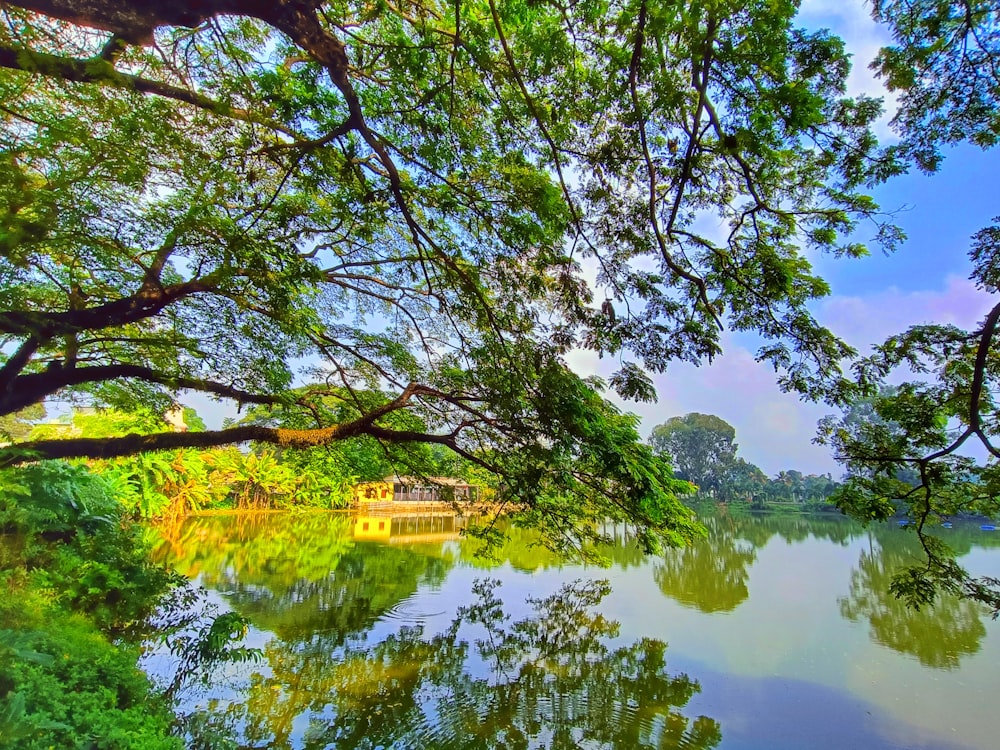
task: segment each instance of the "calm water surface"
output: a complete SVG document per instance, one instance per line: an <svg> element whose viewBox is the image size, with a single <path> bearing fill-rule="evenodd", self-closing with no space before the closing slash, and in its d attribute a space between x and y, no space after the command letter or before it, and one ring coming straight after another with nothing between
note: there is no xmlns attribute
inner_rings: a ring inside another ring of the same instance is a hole
<svg viewBox="0 0 1000 750"><path fill-rule="evenodd" d="M527 534L514 529L498 563L479 560L475 541L458 536L461 521L450 517L353 517L339 514L269 515L192 518L161 546L161 555L208 589L213 600L251 620L250 644L264 650L260 663L227 667L206 689L188 692L188 708L208 708L226 733L255 748L721 748L725 750L879 749L992 750L1000 746L1000 629L978 605L947 598L931 610L909 611L886 592L894 568L917 559L913 535L893 527L865 530L838 517L712 517L707 541L657 558L646 557L621 533L608 568L562 566ZM996 575L1000 567L1000 535L971 526L942 531L973 573Z"/></svg>

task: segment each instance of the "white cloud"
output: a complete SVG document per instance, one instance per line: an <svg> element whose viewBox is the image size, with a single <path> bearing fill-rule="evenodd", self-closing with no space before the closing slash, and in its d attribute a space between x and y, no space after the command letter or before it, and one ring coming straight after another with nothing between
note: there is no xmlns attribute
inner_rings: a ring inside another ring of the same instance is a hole
<svg viewBox="0 0 1000 750"><path fill-rule="evenodd" d="M930 323L949 324L968 329L976 326L997 301L990 295L978 289L972 281L956 276L948 276L943 280L944 288L912 291L902 291L895 287L865 296L853 295L839 295L828 297L818 306L817 317L828 327L862 352L871 345L914 325Z"/></svg>
<svg viewBox="0 0 1000 750"><path fill-rule="evenodd" d="M715 414L734 426L739 446L739 455L772 475L783 469L795 468L806 472L839 474L840 470L824 449L811 444L816 421L831 410L827 407L803 403L795 395L782 393L776 384L775 372L769 366L755 361L752 353L727 336L723 342L725 354L710 365L698 367L684 363L671 364L665 373L653 377L660 397L656 404L640 404L613 399L625 410L638 414L643 420L641 431L647 436L653 427L672 417L694 412ZM581 374L596 374L606 377L621 365L615 358L599 359L594 352L574 352L569 358L571 366Z"/></svg>
<svg viewBox="0 0 1000 750"><path fill-rule="evenodd" d="M849 95L856 96L863 94L883 98L887 114L880 119L875 129L881 139L891 139L893 135L887 124L896 108L896 96L888 92L869 66L881 48L890 44L892 40L887 30L872 19L869 5L855 0L803 0L796 21L809 29L828 28L844 40L847 50L852 56L852 69L847 82Z"/></svg>
<svg viewBox="0 0 1000 750"><path fill-rule="evenodd" d="M698 367L682 363L672 364L664 374L653 376L661 399L655 404L618 403L624 409L643 417L642 434L671 417L693 412L714 413L735 427L741 456L772 476L781 470L794 468L807 473L831 473L836 477L843 473L826 448L812 444L818 419L836 410L826 405L803 402L794 394L782 393L775 383L776 377L770 366L754 361L753 353L727 335L723 342L725 354L710 365ZM872 345L915 324L931 322L952 324L973 329L997 300L976 289L972 282L958 277L944 278L942 288L905 292L892 288L868 295L832 296L819 305L818 318L863 353ZM597 374L606 378L621 365L615 358L599 358L594 352L574 352L568 360L580 374Z"/></svg>

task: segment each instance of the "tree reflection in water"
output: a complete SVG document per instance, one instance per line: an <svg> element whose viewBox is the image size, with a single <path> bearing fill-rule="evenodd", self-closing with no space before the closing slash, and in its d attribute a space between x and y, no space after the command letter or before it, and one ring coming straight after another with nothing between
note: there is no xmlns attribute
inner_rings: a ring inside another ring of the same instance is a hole
<svg viewBox="0 0 1000 750"><path fill-rule="evenodd" d="M756 552L749 542L740 538L730 523L715 518L701 519L709 529L709 538L697 540L688 547L667 550L662 560L657 563L654 573L654 578L662 593L684 605L709 613L731 611L748 598L749 565L756 561Z"/></svg>
<svg viewBox="0 0 1000 750"><path fill-rule="evenodd" d="M914 656L925 666L943 669L957 669L962 657L978 652L987 630L981 619L987 610L981 605L943 592L939 593L933 606L915 610L889 592L889 585L895 571L918 562L915 536L896 529L880 529L877 535L880 543L862 552L857 568L852 572L849 596L838 599L842 615L851 621L868 620L872 640L897 651Z"/></svg>
<svg viewBox="0 0 1000 750"><path fill-rule="evenodd" d="M722 740L719 723L702 715L692 720L679 712L699 690L698 683L685 674L669 675L666 669L666 643L649 639L612 649L607 640L618 635L618 624L593 611L610 589L606 581L574 582L548 598L532 600L534 615L512 623L498 596L499 581L487 580L475 584L475 604L461 609L447 631L426 640L420 627L407 627L372 647L355 638L342 649L328 643L323 634L291 643L275 639L266 648L267 671L254 675L246 702L231 705L223 718L231 732L237 728L251 746L277 748L534 748L713 748Z"/></svg>

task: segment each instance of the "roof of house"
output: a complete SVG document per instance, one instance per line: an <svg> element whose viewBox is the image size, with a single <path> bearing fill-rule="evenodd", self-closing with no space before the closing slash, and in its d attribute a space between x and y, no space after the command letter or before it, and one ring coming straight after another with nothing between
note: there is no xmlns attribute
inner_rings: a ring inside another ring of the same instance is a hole
<svg viewBox="0 0 1000 750"><path fill-rule="evenodd" d="M460 486L470 486L465 480L448 477L420 477L391 475L384 478L385 482L397 483L407 485L415 485L419 486L434 485L451 486L455 487Z"/></svg>

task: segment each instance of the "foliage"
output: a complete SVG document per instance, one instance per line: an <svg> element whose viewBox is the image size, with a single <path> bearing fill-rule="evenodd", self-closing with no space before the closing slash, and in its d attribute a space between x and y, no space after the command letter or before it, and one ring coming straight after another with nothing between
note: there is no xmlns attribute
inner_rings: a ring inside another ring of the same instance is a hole
<svg viewBox="0 0 1000 750"><path fill-rule="evenodd" d="M150 561L139 529L125 522L106 482L82 468L58 462L47 462L2 472L5 485L20 487L18 494L0 497L0 527L5 531L0 559L0 676L0 748L98 747L115 748L180 748L183 743L171 736L172 716L167 703L153 695L149 681L136 666L138 649L134 644L165 589L177 579Z"/></svg>
<svg viewBox="0 0 1000 750"><path fill-rule="evenodd" d="M737 500L747 500L753 503L758 500L765 494L770 481L760 468L737 456L720 480L719 497L727 502Z"/></svg>
<svg viewBox="0 0 1000 750"><path fill-rule="evenodd" d="M899 516L911 523L926 556L924 561L896 570L891 585L894 592L915 607L933 604L941 590L950 595L965 595L985 603L1000 613L1000 596L995 579L972 579L954 560L954 552L930 531L953 516L971 513L985 517L1000 517L1000 506L991 479L997 468L993 461L983 463L955 451L964 443L965 416L958 413L969 397L960 379L944 371L962 369L957 361L944 361L939 355L936 366L942 368L944 383L908 382L857 402L840 417L830 416L821 423L820 441L830 443L849 470L849 477L834 499L840 509L865 522L880 521ZM931 354L913 360L915 368L923 374L931 370ZM893 340L861 366L867 366L881 359L886 349L897 345ZM911 329L909 336L921 337Z"/></svg>
<svg viewBox="0 0 1000 750"><path fill-rule="evenodd" d="M1000 135L1000 80L995 73L997 61L1000 57L1000 12L990 0L956 0L952 2L936 0L880 0L872 6L873 17L888 27L896 44L882 49L872 66L883 78L889 90L898 92L900 106L893 122L903 134L903 148L924 171L936 171L941 159L940 146L969 140L984 149L996 145Z"/></svg>
<svg viewBox="0 0 1000 750"><path fill-rule="evenodd" d="M760 468L737 456L738 446L735 442L735 429L716 415L690 413L682 417L672 417L667 422L654 427L648 441L655 451L676 467L678 476L694 482L703 496L726 502L746 501L758 509L766 507L767 502L807 504L812 507L822 507L840 485L828 475L804 475L796 470L781 471L770 480Z"/></svg>
<svg viewBox="0 0 1000 750"><path fill-rule="evenodd" d="M6 23L0 33L0 218L0 415L58 395L131 411L141 404L160 414L184 387L245 404L279 405L312 417L324 398L340 398L358 415L297 430L256 424L211 431L84 439L64 436L22 443L0 456L8 464L36 456L109 458L157 449L202 448L252 441L307 448L366 438L388 445L439 444L493 473L499 499L525 509L521 520L551 530L552 545L581 550L591 544L593 520L609 514L644 528L646 547L689 540L694 528L667 468L638 443L633 422L606 404L603 384L583 382L565 363L575 347L616 354L623 365L608 381L624 397L651 399L650 376L676 358L699 362L718 353L722 324L761 335L760 357L778 368L782 385L813 398L838 395L839 363L851 350L814 320L808 304L829 289L809 268L807 249L862 256L866 248L843 239L862 221L872 220L889 246L897 239L863 186L900 168L870 132L881 104L844 95L850 61L839 38L794 27L797 2L732 0L689 4L650 0L622 4L419 0L412 7L285 0L255 4L186 0L167 4L20 0L5 5ZM306 396L293 390L293 363L305 363L312 389ZM392 424L389 414L415 413L420 430ZM700 229L728 225L722 239Z"/></svg>
<svg viewBox="0 0 1000 750"><path fill-rule="evenodd" d="M606 581L568 583L550 597L529 600L533 610L526 618L512 622L501 601L497 581L476 581L476 602L462 609L444 633L426 639L419 627L406 627L375 645L358 638L340 649L340 641L324 631L300 644L273 640L266 649L268 673L254 675L245 704L230 704L225 723L247 743L287 746L300 738L307 746L483 748L521 747L598 748L716 747L722 739L719 724L708 716L688 717L681 710L701 688L688 675L667 672L666 643L648 639L613 647L608 642L618 634L618 624L594 612L609 589ZM482 675L476 662L490 664L489 675Z"/></svg>
<svg viewBox="0 0 1000 750"><path fill-rule="evenodd" d="M462 476L454 468L441 472L438 466L444 462L434 456L430 444L383 444L368 435L353 440L293 450L280 449L279 460L300 476L309 478L308 489L300 488L297 497L307 504L346 507L353 501L353 485L359 482L376 481L392 475L433 475ZM365 402L377 403L384 397L377 392L353 393L341 389L333 395L315 398L308 412L280 407L257 407L248 414L246 422L280 427L284 429L305 430L326 424L347 422L359 418L365 411ZM384 425L401 430L425 433L428 426L413 413L399 412L385 415ZM308 396L310 388L298 390L299 396Z"/></svg>
<svg viewBox="0 0 1000 750"><path fill-rule="evenodd" d="M176 705L181 692L207 686L222 665L256 662L261 659L260 650L241 645L249 630L249 620L232 611L220 613L218 606L207 603L202 591L187 582L172 590L161 602L153 619L146 645L146 664L149 664L149 652L164 651L169 654L172 662L168 667L157 669L155 679L163 697ZM193 717L178 713L178 723L185 731Z"/></svg>
<svg viewBox="0 0 1000 750"><path fill-rule="evenodd" d="M111 494L130 512L141 518L174 521L191 512L222 507L239 508L346 507L352 499L353 477L347 475L336 451L321 457L323 448L283 452L280 456L266 445L251 453L244 453L234 448L192 449L153 452L107 460L90 460L87 466L109 483ZM99 438L134 433L146 434L162 428L162 418L145 411L126 413L114 410L86 411L77 410L60 422L36 427L33 436L67 434ZM185 422L197 427L200 420L192 409L185 409Z"/></svg>
<svg viewBox="0 0 1000 750"><path fill-rule="evenodd" d="M735 429L719 417L705 414L690 413L682 417L672 417L666 422L653 428L649 441L655 450L669 459L678 471L678 476L696 484L700 491L713 495L720 488L722 476L726 474L735 461L737 446L735 442Z"/></svg>
<svg viewBox="0 0 1000 750"><path fill-rule="evenodd" d="M897 529L881 527L874 532L878 540L878 550L863 550L856 569L852 574L849 595L839 600L842 615L852 621L865 620L869 623L873 640L901 652L913 654L922 664L941 669L956 669L963 657L978 652L987 631L982 620L985 608L980 603L959 597L949 591L936 597L933 605L913 608L890 592L891 584L897 571L911 567L920 550L913 535Z"/></svg>
<svg viewBox="0 0 1000 750"><path fill-rule="evenodd" d="M0 441L23 439L29 435L34 423L44 418L47 411L42 403L35 403L17 412L0 416Z"/></svg>
<svg viewBox="0 0 1000 750"><path fill-rule="evenodd" d="M20 621L17 631L1 631L5 641L0 644L0 661L5 678L12 686L0 698L0 746L6 750L45 750L52 747L99 747L117 750L179 750L184 744L170 733L173 717L167 704L151 696L148 678L136 667L137 650L115 647L85 619L48 610L44 621L28 624Z"/></svg>
<svg viewBox="0 0 1000 750"><path fill-rule="evenodd" d="M1000 304L995 304L981 324L971 332L942 324L918 325L891 337L853 365L855 381L849 388L853 403L840 415L832 415L821 423L818 441L829 445L849 469L849 478L837 503L846 512L863 521L882 520L899 512L912 522L925 558L893 573L891 590L914 607L931 605L939 595L962 595L983 602L1000 615L1000 580L992 577L974 578L955 562L954 552L931 533L936 524L957 513L973 513L997 518L1000 474L996 396L998 368L996 333ZM893 122L901 136L900 152L925 171L934 171L940 164L942 147L967 140L985 149L996 144L998 131L998 77L983 71L995 71L1000 61L996 5L974 0L898 2L891 0L873 4L874 17L888 25L896 44L881 51L874 65L900 97L900 108ZM974 234L971 248L972 276L981 290L995 297L998 291L997 263L1000 229L992 225ZM975 458L977 448L985 453L985 459Z"/></svg>

